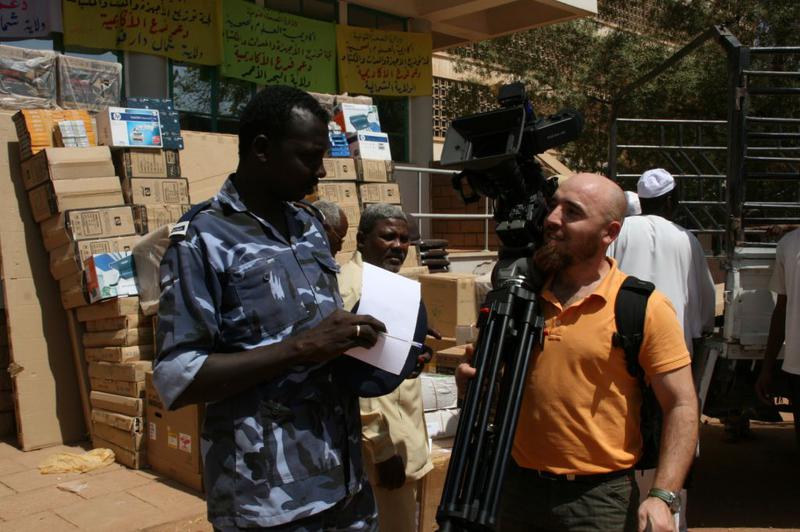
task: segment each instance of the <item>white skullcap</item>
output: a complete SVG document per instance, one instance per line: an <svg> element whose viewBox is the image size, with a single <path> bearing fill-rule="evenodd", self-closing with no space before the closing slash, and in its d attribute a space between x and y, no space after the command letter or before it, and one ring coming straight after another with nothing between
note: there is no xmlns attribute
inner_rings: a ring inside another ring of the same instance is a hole
<svg viewBox="0 0 800 532"><path fill-rule="evenodd" d="M639 215L642 213L638 195L634 192L630 191L624 191L627 202L626 217L629 216Z"/></svg>
<svg viewBox="0 0 800 532"><path fill-rule="evenodd" d="M645 171L640 178L637 185L638 196L645 199L654 198L661 196L671 191L675 188L675 181L671 174L662 168L657 168Z"/></svg>

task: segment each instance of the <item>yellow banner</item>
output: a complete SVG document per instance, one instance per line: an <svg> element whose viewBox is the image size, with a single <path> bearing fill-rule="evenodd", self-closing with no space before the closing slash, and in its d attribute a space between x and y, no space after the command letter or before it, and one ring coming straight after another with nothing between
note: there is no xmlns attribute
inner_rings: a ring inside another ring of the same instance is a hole
<svg viewBox="0 0 800 532"><path fill-rule="evenodd" d="M164 56L179 61L198 64L215 65L221 63L221 0L63 0L63 20L65 44L105 50L122 50Z"/></svg>
<svg viewBox="0 0 800 532"><path fill-rule="evenodd" d="M427 96L432 94L432 36L428 33L414 33L377 30L339 25L336 32L340 92L357 93L373 95L408 96Z"/></svg>

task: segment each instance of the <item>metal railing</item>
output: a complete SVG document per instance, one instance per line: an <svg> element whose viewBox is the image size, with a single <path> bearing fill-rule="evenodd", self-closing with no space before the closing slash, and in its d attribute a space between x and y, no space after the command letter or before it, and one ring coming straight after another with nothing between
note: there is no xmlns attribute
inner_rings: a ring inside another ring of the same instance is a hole
<svg viewBox="0 0 800 532"><path fill-rule="evenodd" d="M438 214L426 211L423 205L423 175L426 174L446 175L451 176L457 174L459 171L452 170L421 167L406 165L394 165L394 171L417 173L417 212L407 213L416 219L431 220L484 220L484 247L483 251L489 251L489 223L493 218L489 202L487 198L483 197L484 207L484 214L454 213L446 213Z"/></svg>

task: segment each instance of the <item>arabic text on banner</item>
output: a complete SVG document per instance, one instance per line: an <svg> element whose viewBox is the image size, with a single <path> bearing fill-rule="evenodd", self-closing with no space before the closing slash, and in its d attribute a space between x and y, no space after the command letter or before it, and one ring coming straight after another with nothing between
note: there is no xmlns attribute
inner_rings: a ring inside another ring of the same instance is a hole
<svg viewBox="0 0 800 532"><path fill-rule="evenodd" d="M210 65L220 64L221 57L220 0L63 0L64 36L66 45L75 45L98 49L123 50L165 56L175 60L191 63Z"/></svg>
<svg viewBox="0 0 800 532"><path fill-rule="evenodd" d="M11 39L47 37L50 33L62 31L61 24L61 2L57 1L15 0L1 0L0 5L0 39Z"/></svg>
<svg viewBox="0 0 800 532"><path fill-rule="evenodd" d="M335 54L335 24L278 12L240 0L226 0L223 6L223 61L221 71L224 76L241 79L267 85L272 84L284 84L315 92L336 93Z"/></svg>
<svg viewBox="0 0 800 532"><path fill-rule="evenodd" d="M377 95L412 96L426 96L432 94L432 36L428 33L413 33L376 30L339 25L336 29L337 48L339 75L339 91L344 92Z"/></svg>

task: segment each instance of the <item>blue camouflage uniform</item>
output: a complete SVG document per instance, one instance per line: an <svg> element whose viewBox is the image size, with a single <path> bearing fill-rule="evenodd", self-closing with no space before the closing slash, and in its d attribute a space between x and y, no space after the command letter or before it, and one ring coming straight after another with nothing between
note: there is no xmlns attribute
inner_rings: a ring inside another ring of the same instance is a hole
<svg viewBox="0 0 800 532"><path fill-rule="evenodd" d="M210 353L233 353L275 343L314 326L342 305L335 278L338 268L330 253L321 223L306 211L286 203L290 240L245 208L230 177L216 196L179 229L185 230L185 238L173 240L161 264L161 295L157 336L158 355L154 368L154 384L168 406L185 390ZM318 513L352 497L362 489L370 490L363 478L360 449L361 437L358 397L338 387L327 364L295 366L273 380L207 406L202 441L209 519L216 529L268 527L289 523Z"/></svg>

